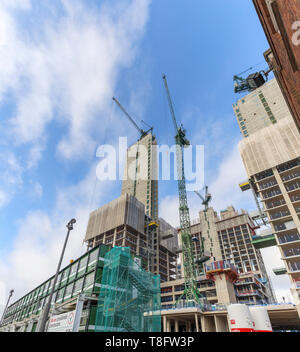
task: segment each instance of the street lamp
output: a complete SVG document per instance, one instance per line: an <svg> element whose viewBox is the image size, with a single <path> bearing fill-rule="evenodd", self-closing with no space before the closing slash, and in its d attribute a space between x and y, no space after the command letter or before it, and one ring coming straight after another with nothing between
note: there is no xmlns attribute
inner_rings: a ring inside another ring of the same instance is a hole
<svg viewBox="0 0 300 352"><path fill-rule="evenodd" d="M71 230L73 230L73 226L76 222L76 218L69 221L69 222L66 226L68 229L66 237L63 248L61 254L54 280L50 295L47 303L43 311L41 318L40 326L38 328L38 332L44 332L49 315L51 304L52 299L55 287L63 258L66 246L68 241L69 235Z"/></svg>
<svg viewBox="0 0 300 352"><path fill-rule="evenodd" d="M10 290L9 296L7 302L3 313L2 316L0 323L0 327L5 316L8 306L10 300L14 292L13 288L12 290Z"/></svg>

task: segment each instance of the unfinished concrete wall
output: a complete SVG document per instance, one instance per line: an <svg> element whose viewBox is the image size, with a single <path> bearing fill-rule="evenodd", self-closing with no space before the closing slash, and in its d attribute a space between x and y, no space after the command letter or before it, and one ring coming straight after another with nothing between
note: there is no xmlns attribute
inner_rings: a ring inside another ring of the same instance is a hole
<svg viewBox="0 0 300 352"><path fill-rule="evenodd" d="M225 273L222 273L218 275L215 275L215 282L217 295L218 299L218 303L224 304L235 303L236 303L236 296L233 283L231 282L226 279Z"/></svg>
<svg viewBox="0 0 300 352"><path fill-rule="evenodd" d="M157 160L157 143L155 137L150 133L149 133L127 149L126 162L124 172L124 179L122 183L122 195L127 193L134 196L145 205L145 211L147 215L154 219L158 218L158 178L157 171L158 173Z"/></svg>
<svg viewBox="0 0 300 352"><path fill-rule="evenodd" d="M255 133L265 127L270 126L275 122L285 118L290 115L290 112L276 79L272 79L259 88L240 99L233 107L241 132L244 138Z"/></svg>
<svg viewBox="0 0 300 352"><path fill-rule="evenodd" d="M215 320L216 332L229 332L229 329L227 315L215 315L214 318Z"/></svg>
<svg viewBox="0 0 300 352"><path fill-rule="evenodd" d="M159 225L160 244L165 247L169 250L175 252L178 248L178 239L177 230L173 227L167 222L164 219L160 218L158 219ZM167 239L163 239L163 237L168 234L173 234L173 237Z"/></svg>
<svg viewBox="0 0 300 352"><path fill-rule="evenodd" d="M291 116L281 120L275 124L258 131L253 135L240 141L239 145L239 149L247 174L249 178L256 174L299 157L300 153L300 135Z"/></svg>
<svg viewBox="0 0 300 352"><path fill-rule="evenodd" d="M85 240L86 241L95 237L105 232L118 227L125 224L130 226L135 229L140 233L144 233L145 214L144 205L135 198L135 197L125 194L120 197L92 212L90 215L86 233Z"/></svg>
<svg viewBox="0 0 300 352"><path fill-rule="evenodd" d="M202 332L216 332L216 326L214 316L208 316L202 315L201 318L201 324Z"/></svg>

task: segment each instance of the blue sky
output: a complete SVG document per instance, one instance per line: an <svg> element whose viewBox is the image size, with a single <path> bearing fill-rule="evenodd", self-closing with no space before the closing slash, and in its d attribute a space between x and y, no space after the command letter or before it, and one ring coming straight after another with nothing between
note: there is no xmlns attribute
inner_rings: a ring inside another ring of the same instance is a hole
<svg viewBox="0 0 300 352"><path fill-rule="evenodd" d="M95 173L97 146L104 144L117 145L119 136L128 136L129 145L135 142L137 133L110 99L115 94L138 123L143 120L152 125L159 144L173 144L174 133L161 75L166 73L178 120L186 126L188 138L195 144L205 145L205 183L209 185L213 194L213 205L218 211L231 204L238 208L253 209L254 203L249 194L239 192L237 184L246 177L237 148L241 135L232 110L232 105L238 97L233 92L233 75L256 65L255 69L265 69L263 54L268 45L251 1L221 0L206 1L192 0L186 2L179 0L81 0L2 0L0 6L0 111L1 115L0 166L0 277L2 297L13 286L18 297L53 273L65 233L65 223L74 215L78 220L69 244L65 262L81 254L84 249L82 245L89 212L120 195L121 181L98 183ZM176 226L178 219L176 181L161 181L159 185L160 214ZM201 204L192 192L189 197L192 218L196 218ZM285 294L289 286L286 279L274 280L276 287ZM275 265L274 253L266 250L265 260Z"/></svg>

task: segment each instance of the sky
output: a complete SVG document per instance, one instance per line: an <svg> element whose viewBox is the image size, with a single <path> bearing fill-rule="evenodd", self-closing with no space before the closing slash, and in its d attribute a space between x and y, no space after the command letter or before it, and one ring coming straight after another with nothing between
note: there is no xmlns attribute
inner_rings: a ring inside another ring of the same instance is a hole
<svg viewBox="0 0 300 352"><path fill-rule="evenodd" d="M121 181L99 181L96 176L96 169L99 159L95 152L100 145L109 144L117 147L119 136L127 136L129 144L134 144L139 134L110 99L115 95L141 127L145 129L142 120L154 127L154 132L159 144L174 145L174 133L161 74L166 73L178 122L183 123L191 143L204 146L204 179L212 194L212 206L219 211L232 204L236 209L254 210L255 204L250 193L240 191L237 184L247 178L237 147L241 134L231 106L240 96L233 94L233 75L251 68L265 69L263 52L269 48L251 0L219 0L203 1L191 0L187 3L181 0L34 0L0 0L0 6L0 231L0 313L11 288L15 290L14 299L19 298L54 273L66 232L66 224L73 216L78 220L70 238L63 264L85 252L83 241L90 211L120 196ZM159 181L159 214L173 225L178 226L178 198L176 181ZM272 267L283 267L277 247L261 251L279 301L284 296L290 301L289 280L285 277L274 277ZM188 192L191 219L197 218L202 205L194 192Z"/></svg>

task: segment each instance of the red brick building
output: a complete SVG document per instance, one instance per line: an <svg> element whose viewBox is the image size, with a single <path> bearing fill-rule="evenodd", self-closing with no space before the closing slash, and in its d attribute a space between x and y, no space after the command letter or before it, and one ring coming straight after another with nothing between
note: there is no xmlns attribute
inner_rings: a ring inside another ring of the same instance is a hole
<svg viewBox="0 0 300 352"><path fill-rule="evenodd" d="M253 0L257 12L271 49L264 54L267 62L272 69L278 82L296 123L300 131L300 0Z"/></svg>

